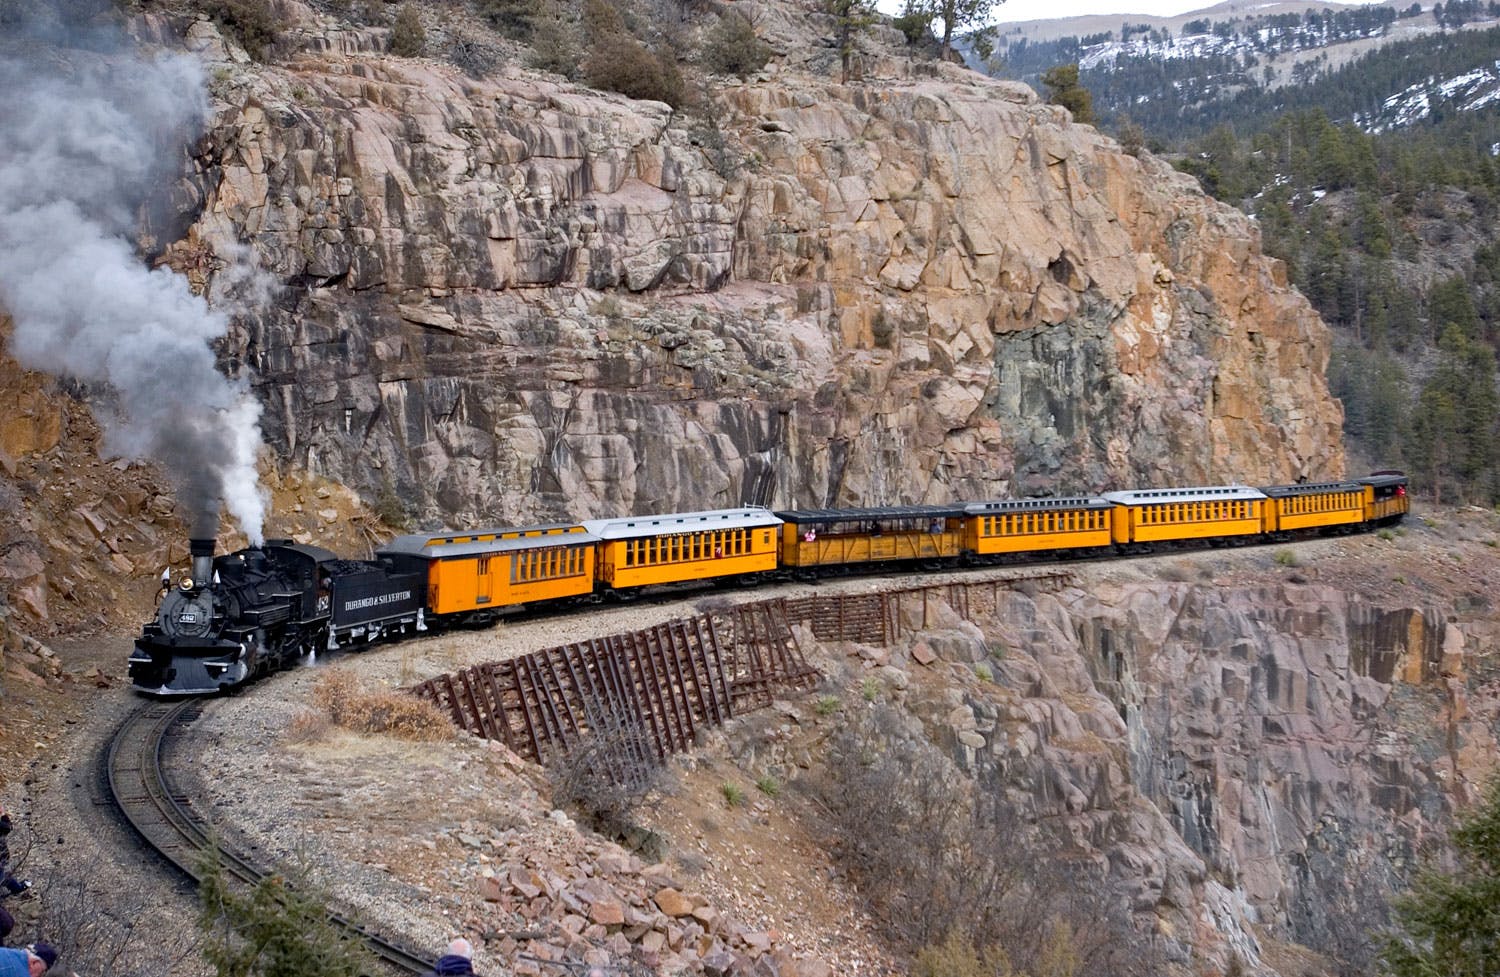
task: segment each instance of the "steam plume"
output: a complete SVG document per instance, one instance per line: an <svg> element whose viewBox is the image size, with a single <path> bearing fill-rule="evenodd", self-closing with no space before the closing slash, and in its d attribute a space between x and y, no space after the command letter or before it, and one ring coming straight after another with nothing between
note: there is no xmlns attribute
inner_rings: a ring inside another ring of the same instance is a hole
<svg viewBox="0 0 1500 977"><path fill-rule="evenodd" d="M265 503L255 467L260 409L243 380L229 380L217 370L210 343L228 330L228 317L192 292L185 278L165 268L149 269L129 241L138 207L157 180L169 175L163 160L200 130L208 108L201 66L187 57L83 54L64 70L58 58L48 62L0 50L0 131L6 134L0 149L0 304L14 319L11 351L24 366L91 382L107 382L119 396L113 413L102 417L109 453L161 460L179 479L179 498L190 507L193 535L214 535L222 503L254 544L261 542Z"/></svg>

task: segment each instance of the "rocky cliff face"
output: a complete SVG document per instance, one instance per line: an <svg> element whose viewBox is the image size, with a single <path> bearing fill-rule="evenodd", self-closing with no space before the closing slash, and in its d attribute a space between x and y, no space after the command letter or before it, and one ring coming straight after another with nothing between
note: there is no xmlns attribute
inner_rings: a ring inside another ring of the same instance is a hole
<svg viewBox="0 0 1500 977"><path fill-rule="evenodd" d="M1181 582L1090 574L1087 585L1058 593L1004 594L993 609L972 607L965 615L930 603L905 623L917 633L890 653L862 651L854 665L875 669L973 776L993 789L1015 791L1035 820L1066 840L1067 854L1105 865L1144 933L1153 934L1170 957L1188 963L1204 952L1222 968L1235 953L1243 963L1276 970L1275 945L1290 940L1367 969L1390 894L1440 842L1455 806L1465 803L1492 770L1500 712L1495 690L1495 621L1484 605L1424 601L1415 593L1362 594L1338 583L1340 568L1227 586L1202 558Z"/></svg>
<svg viewBox="0 0 1500 977"><path fill-rule="evenodd" d="M270 446L294 465L407 501L413 515L458 523L755 503L807 505L913 502L1162 483L1279 480L1341 473L1340 410L1322 379L1329 346L1323 325L1259 248L1256 226L1150 156L1134 157L1024 89L944 65L917 73L908 62L872 55L864 82L841 86L790 37L820 29L790 7L755 5L760 31L793 52L747 83L723 83L706 113L686 115L517 71L475 81L442 64L336 50L303 8L305 51L278 67L245 67L204 21L186 39L212 66L217 114L182 209L193 222L166 260L205 279L225 263L229 241L245 241L286 290L234 338L231 367L248 372L266 405Z"/></svg>

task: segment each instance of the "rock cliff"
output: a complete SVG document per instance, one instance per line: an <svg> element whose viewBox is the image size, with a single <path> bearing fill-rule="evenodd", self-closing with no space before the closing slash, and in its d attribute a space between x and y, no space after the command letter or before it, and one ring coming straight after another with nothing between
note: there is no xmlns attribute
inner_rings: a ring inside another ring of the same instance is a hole
<svg viewBox="0 0 1500 977"><path fill-rule="evenodd" d="M1136 158L1024 88L946 65L920 66L875 52L862 82L846 85L794 37L825 34L814 16L787 5L750 4L762 34L781 44L782 56L748 82L720 79L709 108L686 115L515 69L475 81L445 64L340 50L306 8L285 7L303 26L301 50L274 66L251 66L203 20L185 38L211 65L216 116L179 196L187 228L165 259L193 276L212 278L242 240L286 289L232 337L229 364L256 384L272 449L293 465L407 502L411 516L462 523L755 503L806 505L912 502L1164 483L1278 480L1342 473L1341 410L1326 389L1327 331L1274 262L1261 254L1256 226L1147 153Z"/></svg>
<svg viewBox="0 0 1500 977"><path fill-rule="evenodd" d="M1358 589L1323 548L1304 552L1319 568L1256 574L1247 563L1274 564L1270 557L1238 562L1231 587L1213 557L1195 557L1155 581L1125 571L1088 575L1083 586L1056 593L1010 592L993 607L926 605L905 622L913 636L887 650L853 649L839 681L857 687L860 675L873 675L981 785L1013 793L1035 824L1049 826L1060 857L1085 857L1106 868L1114 886L1171 960L1226 967L1232 954L1253 969L1287 972L1276 951L1286 941L1319 950L1352 972L1370 972L1390 893L1404 887L1417 865L1439 848L1455 809L1469 802L1493 771L1500 714L1495 658L1496 622L1482 593L1435 601L1406 584ZM1370 540L1357 544L1365 559L1403 544Z"/></svg>

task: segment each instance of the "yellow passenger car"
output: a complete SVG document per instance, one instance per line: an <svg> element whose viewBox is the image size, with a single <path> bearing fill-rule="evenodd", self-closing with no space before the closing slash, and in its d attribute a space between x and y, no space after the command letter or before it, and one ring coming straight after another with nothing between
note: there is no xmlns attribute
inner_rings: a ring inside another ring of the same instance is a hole
<svg viewBox="0 0 1500 977"><path fill-rule="evenodd" d="M1269 498L1264 513L1264 532L1279 533L1344 525L1357 525L1365 520L1365 486L1353 481L1263 487L1261 491Z"/></svg>
<svg viewBox="0 0 1500 977"><path fill-rule="evenodd" d="M776 533L781 521L764 508L746 508L586 521L582 525L599 539L598 578L604 585L619 589L764 572L776 569Z"/></svg>
<svg viewBox="0 0 1500 977"><path fill-rule="evenodd" d="M831 565L855 565L876 562L938 560L959 557L963 544L964 510L963 506L916 505L875 508L777 511L776 515L781 519L781 558L784 567L803 570Z"/></svg>
<svg viewBox="0 0 1500 977"><path fill-rule="evenodd" d="M428 610L434 614L480 614L523 604L589 594L595 589L595 565L597 537L578 524L562 524L447 534L423 534L398 537L379 550L377 554L411 566L411 561L424 561L428 575Z"/></svg>
<svg viewBox="0 0 1500 977"><path fill-rule="evenodd" d="M1241 486L1213 486L1177 489L1155 489L1104 493L1103 497L1116 505L1113 528L1114 540L1118 544L1146 543L1186 539L1200 539L1257 534L1261 532L1266 496L1257 489Z"/></svg>
<svg viewBox="0 0 1500 977"><path fill-rule="evenodd" d="M1405 474L1397 471L1379 471L1357 481L1364 487L1365 520L1372 525L1387 525L1399 522L1409 510L1410 501L1407 488L1408 481Z"/></svg>
<svg viewBox="0 0 1500 977"><path fill-rule="evenodd" d="M1107 547L1111 544L1113 503L1101 497L1076 498L997 500L967 504L963 548L977 555L988 555L1095 547Z"/></svg>

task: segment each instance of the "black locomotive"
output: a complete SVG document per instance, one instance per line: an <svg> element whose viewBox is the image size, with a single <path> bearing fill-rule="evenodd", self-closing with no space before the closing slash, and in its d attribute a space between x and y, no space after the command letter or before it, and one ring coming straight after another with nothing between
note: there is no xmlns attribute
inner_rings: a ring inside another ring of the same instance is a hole
<svg viewBox="0 0 1500 977"><path fill-rule="evenodd" d="M214 558L214 540L192 540L192 573L173 584L166 580L154 622L146 624L129 660L129 676L136 690L164 695L203 694L236 687L262 674L288 667L297 659L353 641L373 641L388 633L425 629L426 574L421 567L402 569L387 559L378 562L346 560L318 547L277 540Z"/></svg>

